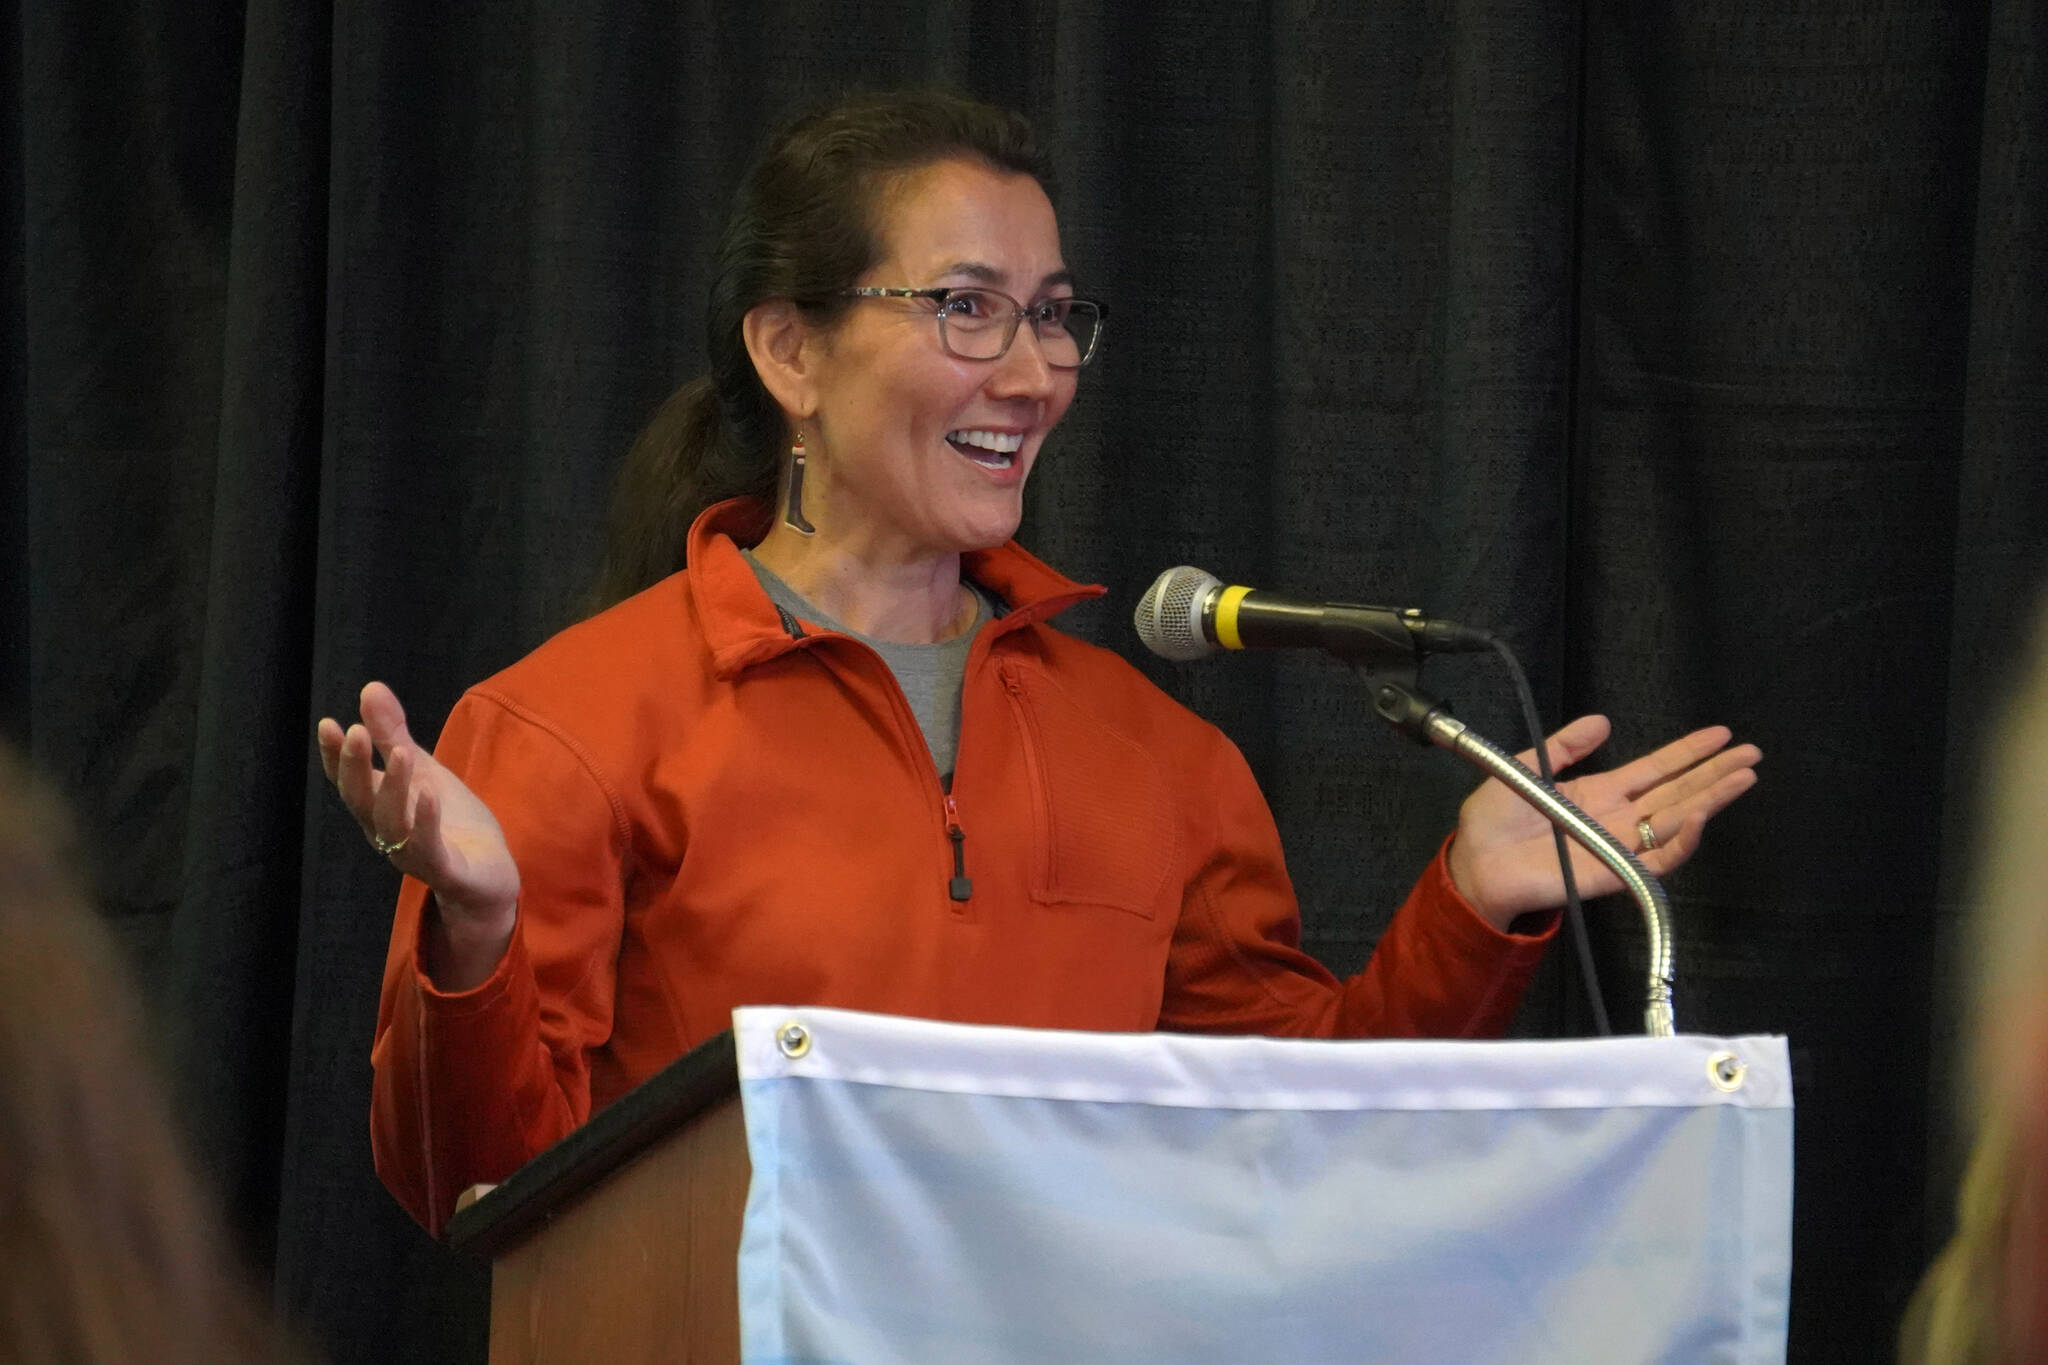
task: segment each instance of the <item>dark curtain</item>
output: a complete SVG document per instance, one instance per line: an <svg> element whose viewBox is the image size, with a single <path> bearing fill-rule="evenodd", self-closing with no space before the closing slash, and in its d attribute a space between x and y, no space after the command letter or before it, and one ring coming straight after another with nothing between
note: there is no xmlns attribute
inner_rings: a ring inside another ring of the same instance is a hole
<svg viewBox="0 0 2048 1365"><path fill-rule="evenodd" d="M773 120L849 84L945 83L1027 111L1056 146L1067 259L1115 309L1104 354L1034 484L1025 543L1112 594L1066 626L1135 656L1125 614L1152 574L1177 561L1297 593L1417 604L1505 631L1530 667L1545 714L1613 713L1615 760L1698 723L1725 721L1767 751L1761 788L1713 826L1706 853L1674 881L1682 1029L1790 1034L1799 1081L1794 1360L1876 1361L1946 1212L1957 1132L1951 1086L1977 756L2047 534L2048 98L2035 0L1704 0L1688 5L1189 3L433 5L201 0L178 8L3 0L18 56L0 65L5 441L0 467L0 724L73 799L96 836L100 897L140 963L198 1154L289 1312L341 1362L481 1360L483 1278L410 1227L369 1169L368 1045L395 881L319 781L310 728L371 677L392 681L429 737L460 690L567 624L592 573L612 473L635 428L699 363L707 248L745 161ZM1319 657L1264 657L1147 669L1248 752L1286 834L1312 946L1336 969L1354 969L1453 818L1466 773L1381 731L1353 678ZM1598 973L1620 1027L1637 1027L1642 946L1630 908L1590 908ZM1450 659L1427 680L1487 734L1520 737L1498 670ZM1528 1034L1587 1032L1590 1015L1562 950L1522 1016Z"/></svg>

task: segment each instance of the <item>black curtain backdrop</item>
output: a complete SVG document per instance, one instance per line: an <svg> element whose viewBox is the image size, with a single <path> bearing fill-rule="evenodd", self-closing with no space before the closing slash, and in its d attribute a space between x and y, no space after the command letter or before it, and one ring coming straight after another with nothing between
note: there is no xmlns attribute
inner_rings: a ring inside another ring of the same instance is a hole
<svg viewBox="0 0 2048 1365"><path fill-rule="evenodd" d="M1675 883L1681 1028L1789 1033L1800 1081L1793 1360L1877 1361L1946 1211L1957 1131L1952 1075L1978 745L2047 544L2048 89L2041 4L1834 0L1336 5L1303 0L1046 3L502 4L198 0L178 7L0 0L19 55L0 64L5 441L0 463L0 724L73 799L96 836L101 899L142 966L197 1150L280 1298L340 1362L481 1360L483 1274L432 1245L380 1190L367 1151L368 1047L395 880L320 783L310 726L372 676L393 682L428 735L462 689L565 625L592 573L613 470L637 426L699 363L707 249L742 167L773 120L847 84L945 83L1026 110L1057 147L1067 259L1116 309L1105 351L1034 484L1025 543L1112 595L1065 624L1135 657L1126 613L1153 573L1177 561L1297 593L1419 603L1511 636L1552 719L1597 708L1619 719L1610 759L1713 720L1764 746L1764 779ZM1355 968L1450 822L1467 774L1382 732L1350 675L1318 657L1142 666L1245 748L1285 831L1312 946L1336 969ZM1632 909L1591 910L1601 977L1622 1027L1637 1027L1641 944ZM1519 735L1503 679L1483 661L1447 660L1429 678L1482 731ZM1589 1031L1569 955L1559 951L1520 1021L1530 1035Z"/></svg>

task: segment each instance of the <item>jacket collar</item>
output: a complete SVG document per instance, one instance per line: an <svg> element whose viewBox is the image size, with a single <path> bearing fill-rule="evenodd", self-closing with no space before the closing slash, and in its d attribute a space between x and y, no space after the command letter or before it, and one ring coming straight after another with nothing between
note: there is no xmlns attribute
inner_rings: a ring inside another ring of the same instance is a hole
<svg viewBox="0 0 2048 1365"><path fill-rule="evenodd" d="M761 503L742 497L715 504L698 516L687 537L686 583L719 677L726 677L799 646L792 635L740 550L758 542L767 529ZM1012 542L963 555L962 572L1003 601L1008 611L984 629L996 636L1048 618L1074 604L1105 594L1103 586L1076 584Z"/></svg>

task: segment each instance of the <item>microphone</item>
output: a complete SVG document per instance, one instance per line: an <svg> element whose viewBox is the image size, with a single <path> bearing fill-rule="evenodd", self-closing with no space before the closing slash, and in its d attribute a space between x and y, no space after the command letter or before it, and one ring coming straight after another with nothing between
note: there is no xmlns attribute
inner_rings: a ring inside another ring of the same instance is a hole
<svg viewBox="0 0 2048 1365"><path fill-rule="evenodd" d="M1345 603L1308 603L1240 586L1228 586L1202 569L1180 565L1161 573L1141 599L1133 616L1138 636L1150 651L1170 660L1185 661L1203 657L1218 649L1275 648L1320 648L1350 663L1411 663L1427 652L1482 652L1494 647L1492 633L1425 616L1418 610Z"/></svg>

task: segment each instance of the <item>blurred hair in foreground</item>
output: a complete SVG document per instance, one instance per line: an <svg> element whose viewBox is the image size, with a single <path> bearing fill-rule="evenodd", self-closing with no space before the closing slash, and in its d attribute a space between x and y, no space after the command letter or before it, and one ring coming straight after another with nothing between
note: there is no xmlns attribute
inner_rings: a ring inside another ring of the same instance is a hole
<svg viewBox="0 0 2048 1365"><path fill-rule="evenodd" d="M0 1365L183 1365L187 1362L272 1362L302 1358L279 1344L264 1309L225 1251L218 1222L185 1163L160 1086L143 1053L137 992L108 934L86 901L67 817L13 753L0 744Z"/></svg>
<svg viewBox="0 0 2048 1365"><path fill-rule="evenodd" d="M1901 1335L1901 1360L1908 1365L2024 1365L2048 1361L2048 609L2036 618L2031 652L1988 755L1973 927L1976 969L1967 1058L1975 1142L1958 1200L1955 1235L1928 1272L1907 1314Z"/></svg>

